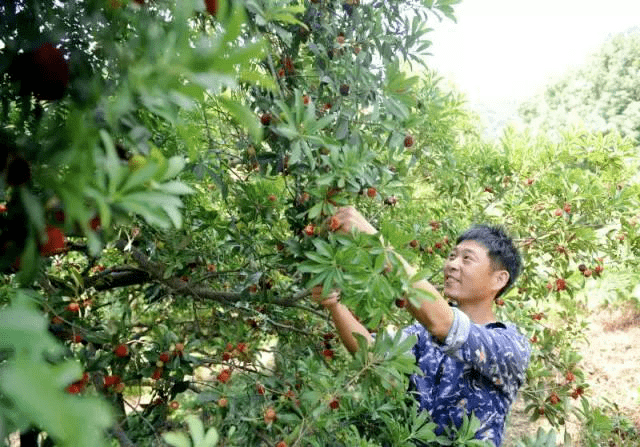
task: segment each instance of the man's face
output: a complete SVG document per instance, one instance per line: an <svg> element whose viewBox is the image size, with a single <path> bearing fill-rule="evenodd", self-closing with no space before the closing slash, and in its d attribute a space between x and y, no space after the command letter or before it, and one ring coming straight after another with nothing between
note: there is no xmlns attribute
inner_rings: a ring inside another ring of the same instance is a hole
<svg viewBox="0 0 640 447"><path fill-rule="evenodd" d="M458 302L474 300L478 301L488 299L493 299L499 290L495 276L498 272L493 269L487 250L482 244L472 240L466 240L454 247L444 265L444 295Z"/></svg>

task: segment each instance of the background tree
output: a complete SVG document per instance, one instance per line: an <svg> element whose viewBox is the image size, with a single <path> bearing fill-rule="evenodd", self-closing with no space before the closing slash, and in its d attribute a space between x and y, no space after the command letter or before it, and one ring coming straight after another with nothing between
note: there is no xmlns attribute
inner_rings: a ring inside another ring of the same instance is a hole
<svg viewBox="0 0 640 447"><path fill-rule="evenodd" d="M554 132L561 132L569 126L584 125L588 128L599 131L616 131L637 141L640 136L640 99L638 95L638 70L640 66L640 35L637 29L631 29L626 32L613 36L607 41L580 67L565 74L545 88L543 92L521 105L519 111L522 118L527 124Z"/></svg>

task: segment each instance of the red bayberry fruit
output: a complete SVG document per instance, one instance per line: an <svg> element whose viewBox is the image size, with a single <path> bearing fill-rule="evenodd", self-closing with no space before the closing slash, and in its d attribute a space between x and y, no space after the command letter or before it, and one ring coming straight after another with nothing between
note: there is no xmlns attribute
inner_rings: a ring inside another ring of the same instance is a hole
<svg viewBox="0 0 640 447"><path fill-rule="evenodd" d="M67 305L66 309L71 312L76 313L80 311L80 306L79 304L75 302L72 302Z"/></svg>
<svg viewBox="0 0 640 447"><path fill-rule="evenodd" d="M276 447L288 447L286 442L285 441L281 441L276 444Z"/></svg>
<svg viewBox="0 0 640 447"><path fill-rule="evenodd" d="M563 209L566 213L570 213L572 208L570 203L566 203L563 205Z"/></svg>
<svg viewBox="0 0 640 447"><path fill-rule="evenodd" d="M127 345L123 344L118 345L114 350L114 354L118 357L123 358L128 356L129 352Z"/></svg>
<svg viewBox="0 0 640 447"><path fill-rule="evenodd" d="M409 242L409 245L413 248L419 247L418 246L419 244L417 240L414 239Z"/></svg>
<svg viewBox="0 0 640 447"><path fill-rule="evenodd" d="M563 215L563 210L559 208L558 208L554 211L554 215L557 217L559 217Z"/></svg>
<svg viewBox="0 0 640 447"><path fill-rule="evenodd" d="M313 236L315 232L315 226L312 224L308 224L304 229L304 233L309 236Z"/></svg>
<svg viewBox="0 0 640 447"><path fill-rule="evenodd" d="M76 382L70 385L66 388L66 391L71 394L75 394L79 393L83 390L84 386L81 384Z"/></svg>
<svg viewBox="0 0 640 447"><path fill-rule="evenodd" d="M328 111L332 108L332 104L329 102L328 102L324 104L323 109L326 113Z"/></svg>
<svg viewBox="0 0 640 447"><path fill-rule="evenodd" d="M583 272L588 269L587 268L585 264L581 264L578 266L578 270L581 272Z"/></svg>
<svg viewBox="0 0 640 447"><path fill-rule="evenodd" d="M561 291L566 289L566 282L564 279L560 278L556 280L556 290Z"/></svg>
<svg viewBox="0 0 640 447"><path fill-rule="evenodd" d="M84 339L82 335L76 334L77 335L73 335L72 340L75 343L81 343Z"/></svg>
<svg viewBox="0 0 640 447"><path fill-rule="evenodd" d="M109 375L104 377L104 387L107 388L118 384L122 381L121 380L120 376L116 375Z"/></svg>
<svg viewBox="0 0 640 447"><path fill-rule="evenodd" d="M578 387L571 393L571 397L574 399L577 399L582 395L584 394L584 390L582 387Z"/></svg>
<svg viewBox="0 0 640 447"><path fill-rule="evenodd" d="M329 227L330 231L334 232L338 230L341 226L341 223L338 217L336 216L332 216L329 221Z"/></svg>
<svg viewBox="0 0 640 447"><path fill-rule="evenodd" d="M559 403L560 401L560 399L556 392L552 392L550 396L549 397L549 402L553 405L555 405Z"/></svg>
<svg viewBox="0 0 640 447"><path fill-rule="evenodd" d="M154 380L159 380L162 376L164 371L162 367L158 367L154 369L154 370L151 377Z"/></svg>
<svg viewBox="0 0 640 447"><path fill-rule="evenodd" d="M377 193L377 192L376 188L372 187L371 187L367 189L367 196L371 198L372 198L376 197Z"/></svg>
<svg viewBox="0 0 640 447"><path fill-rule="evenodd" d="M331 400L329 404L329 407L334 410L338 409L340 405L339 402L340 401L336 398L335 398Z"/></svg>
<svg viewBox="0 0 640 447"><path fill-rule="evenodd" d="M277 415L276 411L272 407L268 407L264 412L264 419L265 423L269 424L273 422L277 419Z"/></svg>
<svg viewBox="0 0 640 447"><path fill-rule="evenodd" d="M409 148L413 146L414 142L413 136L409 135L406 135L404 139L404 146L405 148Z"/></svg>
<svg viewBox="0 0 640 447"><path fill-rule="evenodd" d="M168 352L162 352L164 353L160 354L158 358L161 362L166 363L170 361L170 356Z"/></svg>
<svg viewBox="0 0 640 447"><path fill-rule="evenodd" d="M60 252L65 246L65 237L63 232L59 228L51 226L48 226L46 229L47 239L45 243L40 246L40 252L42 256L49 256Z"/></svg>
<svg viewBox="0 0 640 447"><path fill-rule="evenodd" d="M505 305L505 301L503 299L499 298L498 297L495 301L497 306L500 306L501 307Z"/></svg>
<svg viewBox="0 0 640 447"><path fill-rule="evenodd" d="M310 97L307 95L303 95L302 100L304 105L308 105L310 102Z"/></svg>
<svg viewBox="0 0 640 447"><path fill-rule="evenodd" d="M272 119L272 117L271 113L265 113L261 115L260 120L262 125L267 126L271 123Z"/></svg>
<svg viewBox="0 0 640 447"><path fill-rule="evenodd" d="M336 41L340 44L344 44L345 42L345 36L343 32L339 33L336 39Z"/></svg>
<svg viewBox="0 0 640 447"><path fill-rule="evenodd" d="M258 383L257 385L256 383L256 392L260 395L264 395L265 393L265 387L263 385Z"/></svg>
<svg viewBox="0 0 640 447"><path fill-rule="evenodd" d="M179 409L180 405L179 402L175 401L168 402L170 403L168 405L170 409L175 410Z"/></svg>
<svg viewBox="0 0 640 447"><path fill-rule="evenodd" d="M22 68L23 72L22 74L23 88L27 91L33 92L38 99L45 100L57 100L63 97L69 82L69 68L62 51L54 47L51 43L47 42L26 55L26 64Z"/></svg>
<svg viewBox="0 0 640 447"><path fill-rule="evenodd" d="M274 194L272 194L268 196L268 200L272 202L274 202L278 199L277 198Z"/></svg>
<svg viewBox="0 0 640 447"><path fill-rule="evenodd" d="M535 180L533 178L529 178L526 180L526 184L530 186L531 185L533 184Z"/></svg>
<svg viewBox="0 0 640 447"><path fill-rule="evenodd" d="M217 403L220 408L226 408L228 405L228 399L224 397L220 397L222 398L218 399Z"/></svg>
<svg viewBox="0 0 640 447"><path fill-rule="evenodd" d="M205 0L205 1L207 12L215 17L217 15L218 7L218 0Z"/></svg>
<svg viewBox="0 0 640 447"><path fill-rule="evenodd" d="M222 383L226 383L229 381L231 374L231 370L229 369L224 369L218 374L217 379L218 381Z"/></svg>
<svg viewBox="0 0 640 447"><path fill-rule="evenodd" d="M575 380L575 376L573 372L568 370L565 377L567 382L573 382Z"/></svg>
<svg viewBox="0 0 640 447"><path fill-rule="evenodd" d="M484 191L490 193L494 193L494 192L493 188L492 188L488 186L484 188Z"/></svg>
<svg viewBox="0 0 640 447"><path fill-rule="evenodd" d="M334 351L331 349L324 349L322 353L325 358L329 360L334 358Z"/></svg>
<svg viewBox="0 0 640 447"><path fill-rule="evenodd" d="M399 308L404 308L407 303L407 300L403 298L399 298L395 300L395 305Z"/></svg>
<svg viewBox="0 0 640 447"><path fill-rule="evenodd" d="M599 274L603 271L604 267L601 265L596 265L595 268L595 273L598 274Z"/></svg>
<svg viewBox="0 0 640 447"><path fill-rule="evenodd" d="M590 277L592 274L593 273L592 270L587 268L583 273L584 276L586 277Z"/></svg>
<svg viewBox="0 0 640 447"><path fill-rule="evenodd" d="M1 205L0 203L0 214L2 214L7 212L7 208L6 204L2 203Z"/></svg>
<svg viewBox="0 0 640 447"><path fill-rule="evenodd" d="M348 84L342 84L339 89L340 94L343 96L347 96L349 93L350 88Z"/></svg>
<svg viewBox="0 0 640 447"><path fill-rule="evenodd" d="M89 225L92 230L95 231L99 230L101 227L101 221L100 216L95 216L89 221Z"/></svg>

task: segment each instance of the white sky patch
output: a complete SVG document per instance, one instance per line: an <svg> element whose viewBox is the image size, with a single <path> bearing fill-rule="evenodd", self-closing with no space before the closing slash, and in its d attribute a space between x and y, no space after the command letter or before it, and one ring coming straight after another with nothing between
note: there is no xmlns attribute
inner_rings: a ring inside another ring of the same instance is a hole
<svg viewBox="0 0 640 447"><path fill-rule="evenodd" d="M491 103L528 98L541 89L546 83L585 62L587 56L597 50L610 36L640 25L640 1L610 0L606 2L591 0L538 0L534 2L522 0L467 0L455 7L458 24L447 19L439 23L435 20L428 24L436 30L430 34L433 55L427 59L427 64L452 81L466 94L469 101Z"/></svg>

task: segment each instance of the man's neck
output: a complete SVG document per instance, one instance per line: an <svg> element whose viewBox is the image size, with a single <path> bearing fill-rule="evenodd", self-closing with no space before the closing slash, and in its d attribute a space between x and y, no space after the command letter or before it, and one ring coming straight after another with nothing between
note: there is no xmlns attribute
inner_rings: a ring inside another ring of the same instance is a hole
<svg viewBox="0 0 640 447"><path fill-rule="evenodd" d="M481 301L477 302L468 302L458 303L458 308L468 316L473 323L484 325L489 323L496 322L497 319L493 311L492 301Z"/></svg>

